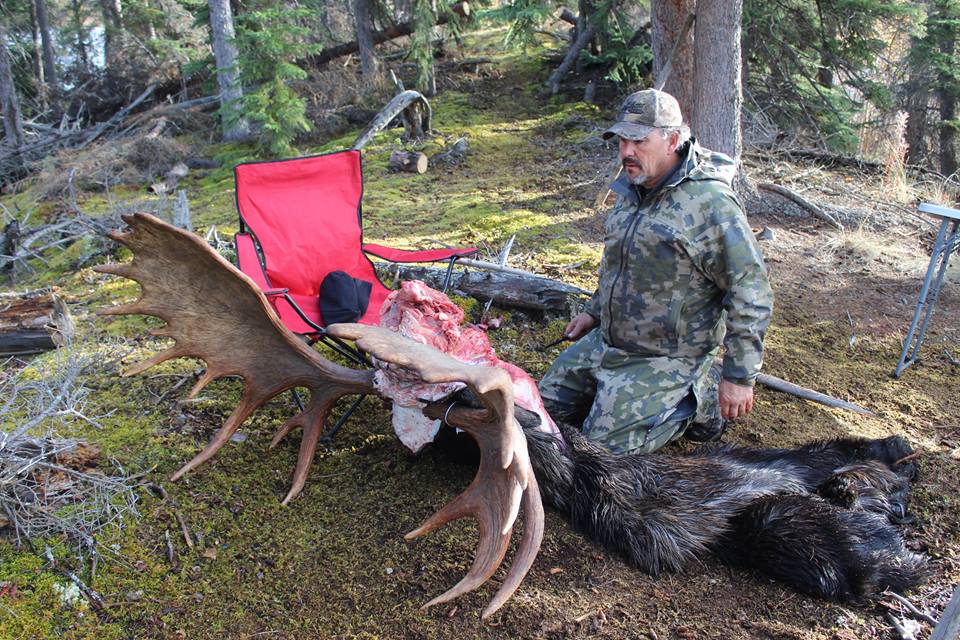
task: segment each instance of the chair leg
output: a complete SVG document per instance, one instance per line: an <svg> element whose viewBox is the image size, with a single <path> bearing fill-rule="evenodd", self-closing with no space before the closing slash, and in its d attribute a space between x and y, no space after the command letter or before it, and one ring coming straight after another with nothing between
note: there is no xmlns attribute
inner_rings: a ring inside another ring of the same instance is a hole
<svg viewBox="0 0 960 640"><path fill-rule="evenodd" d="M442 290L441 290L444 295L447 291L451 280L454 266L458 256L454 256L450 258L449 263L444 280Z"/></svg>
<svg viewBox="0 0 960 640"><path fill-rule="evenodd" d="M357 398L347 410L338 420L332 428L320 438L320 444L327 445L331 444L333 439L338 431L357 408L362 400L367 396L361 395L357 397Z"/></svg>
<svg viewBox="0 0 960 640"><path fill-rule="evenodd" d="M295 403L301 412L304 411L304 405L302 399L299 394L295 387L291 391L291 395Z"/></svg>

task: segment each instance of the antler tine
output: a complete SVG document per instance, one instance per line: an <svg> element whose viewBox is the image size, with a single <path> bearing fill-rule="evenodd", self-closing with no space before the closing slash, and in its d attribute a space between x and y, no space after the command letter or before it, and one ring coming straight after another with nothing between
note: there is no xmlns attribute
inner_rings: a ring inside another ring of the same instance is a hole
<svg viewBox="0 0 960 640"><path fill-rule="evenodd" d="M513 564L503 584L481 615L486 620L510 598L528 571L539 550L543 534L543 509L538 487L531 466L524 436L514 418L512 383L507 373L501 369L469 365L458 361L428 346L414 342L386 329L355 324L339 324L328 327L329 333L344 339L355 340L359 347L378 359L415 372L427 383L463 381L476 392L486 409L441 405L430 405L423 411L430 417L441 418L471 434L481 447L480 467L471 485L460 495L442 508L406 537L410 539L427 533L451 521L469 516L478 522L479 540L472 568L457 585L427 603L424 608L451 600L480 586L488 580L501 564L507 549L517 515L522 506L524 517L524 532Z"/></svg>
<svg viewBox="0 0 960 640"><path fill-rule="evenodd" d="M174 339L175 345L130 368L124 375L132 375L171 358L196 357L207 363L207 370L191 391L192 397L210 381L226 376L238 376L244 379L244 390L239 404L204 449L172 476L175 481L213 456L256 408L289 388L306 387L312 393L309 407L280 428L283 435L297 425L304 429L290 491L284 500L285 505L302 490L318 441L330 409L341 395L372 392L372 372L349 369L327 361L283 326L254 282L231 265L198 237L143 213L123 216L131 231L124 233L110 233L110 237L130 248L135 256L129 264L97 266L98 271L137 280L142 290L139 301L100 312L107 315L136 314L153 315L165 321L166 326L151 333Z"/></svg>

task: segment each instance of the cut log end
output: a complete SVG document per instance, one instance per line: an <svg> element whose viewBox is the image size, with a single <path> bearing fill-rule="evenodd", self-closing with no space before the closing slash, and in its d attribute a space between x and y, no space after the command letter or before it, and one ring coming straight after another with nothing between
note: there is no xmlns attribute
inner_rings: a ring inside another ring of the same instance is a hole
<svg viewBox="0 0 960 640"><path fill-rule="evenodd" d="M430 163L426 154L420 152L394 151L389 160L389 168L393 171L402 171L411 173L424 174L427 170Z"/></svg>

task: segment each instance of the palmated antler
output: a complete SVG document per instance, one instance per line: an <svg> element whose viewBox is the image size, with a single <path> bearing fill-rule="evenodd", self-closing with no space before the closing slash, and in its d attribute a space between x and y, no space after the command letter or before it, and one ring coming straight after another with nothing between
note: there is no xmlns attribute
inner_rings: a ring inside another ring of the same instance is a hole
<svg viewBox="0 0 960 640"><path fill-rule="evenodd" d="M146 213L122 216L131 229L129 233L111 233L110 238L130 248L134 255L132 263L97 266L98 271L137 280L143 291L137 303L103 310L104 315L142 314L155 316L167 322L165 327L151 331L153 335L172 338L176 345L130 368L123 375L134 375L164 361L180 357L195 357L204 360L208 368L189 394L193 397L212 380L227 376L240 376L245 382L240 403L204 449L171 477L176 480L214 455L255 409L283 391L300 386L311 391L309 406L282 424L272 441L271 448L296 426L304 430L291 487L282 503L286 504L301 492L329 412L342 395L372 392L372 372L346 368L327 361L282 325L256 284L192 233L176 228Z"/></svg>
<svg viewBox="0 0 960 640"><path fill-rule="evenodd" d="M486 409L477 409L447 405L431 406L425 412L469 433L479 444L481 456L478 472L468 489L405 537L411 539L430 532L451 521L469 516L477 520L480 538L473 564L469 572L456 586L427 603L425 607L445 602L477 588L487 581L503 561L520 507L524 514L524 531L515 559L505 580L482 614L483 619L489 617L509 599L525 576L537 555L543 536L544 514L538 486L530 463L525 437L514 418L513 390L511 378L504 369L465 364L431 347L412 341L384 328L353 324L335 324L328 328L331 334L342 339L355 340L358 347L377 359L416 373L426 383L465 382L477 395Z"/></svg>
<svg viewBox="0 0 960 640"><path fill-rule="evenodd" d="M110 236L134 251L132 263L101 266L96 270L139 281L143 293L136 303L105 310L104 314L145 314L161 318L167 325L150 333L174 339L175 345L124 372L131 376L177 356L204 359L208 368L191 392L192 397L210 382L226 375L244 378L244 390L240 403L204 449L172 476L176 479L215 455L253 410L281 392L299 386L311 390L310 404L278 429L271 447L297 426L304 430L292 486L283 503L288 503L303 487L324 423L335 401L345 394L373 393L373 372L354 370L330 363L285 328L255 284L197 237L143 213L123 217L132 230ZM516 557L503 584L482 614L485 619L502 606L523 580L537 554L543 535L543 508L522 432L514 419L513 392L509 375L501 369L468 365L386 329L350 324L329 326L330 335L352 340L378 359L414 372L426 383L462 381L472 388L486 409L433 405L424 411L470 433L481 446L481 463L476 477L468 489L406 537L417 537L461 517L472 516L478 521L480 540L472 568L459 584L424 606L445 602L484 584L502 563L519 510L524 508L524 532Z"/></svg>

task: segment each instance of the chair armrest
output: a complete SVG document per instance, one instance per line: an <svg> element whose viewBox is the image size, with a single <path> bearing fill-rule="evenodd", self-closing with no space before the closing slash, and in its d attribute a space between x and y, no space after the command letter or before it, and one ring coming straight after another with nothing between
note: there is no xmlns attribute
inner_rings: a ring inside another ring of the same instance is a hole
<svg viewBox="0 0 960 640"><path fill-rule="evenodd" d="M382 259L392 262L430 262L443 261L475 254L479 250L475 247L452 249L420 250L409 250L397 249L375 244L364 243L362 247L363 251Z"/></svg>

